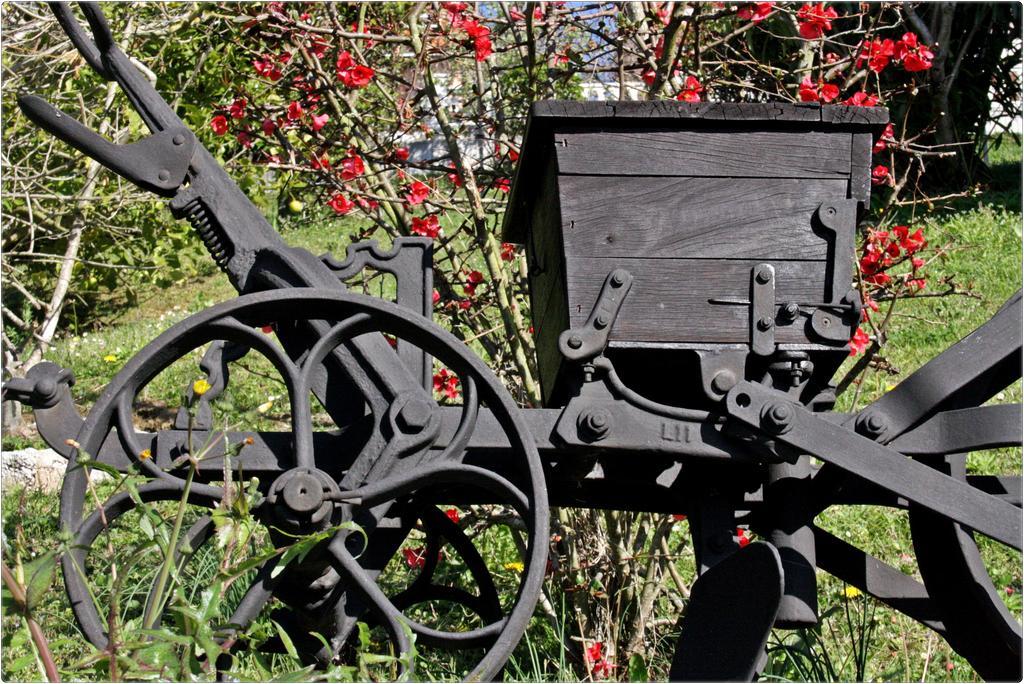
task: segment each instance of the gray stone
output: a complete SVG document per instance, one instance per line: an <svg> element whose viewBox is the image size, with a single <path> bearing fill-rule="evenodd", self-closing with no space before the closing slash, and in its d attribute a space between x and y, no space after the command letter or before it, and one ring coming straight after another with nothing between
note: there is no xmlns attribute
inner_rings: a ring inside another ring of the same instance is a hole
<svg viewBox="0 0 1024 684"><path fill-rule="evenodd" d="M20 487L49 492L58 492L67 466L67 460L53 449L43 449L27 448L18 450L1 452L2 467L0 474L0 486L5 491ZM97 471L91 471L90 477L94 483L109 478L107 474Z"/></svg>

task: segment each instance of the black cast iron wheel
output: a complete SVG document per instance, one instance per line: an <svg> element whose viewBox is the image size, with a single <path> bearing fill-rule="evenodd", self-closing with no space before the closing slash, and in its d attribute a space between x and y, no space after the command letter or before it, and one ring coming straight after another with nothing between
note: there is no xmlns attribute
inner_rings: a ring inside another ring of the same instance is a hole
<svg viewBox="0 0 1024 684"><path fill-rule="evenodd" d="M79 450L72 456L61 494L61 525L73 535L73 548L62 560L66 587L77 621L88 640L101 649L107 645L105 624L91 598L83 574L85 553L104 526L136 506L127 494L117 494L104 504L104 517L97 510L86 516L87 474L76 462L77 453L96 455L113 433L136 468L152 480L139 488L144 500L180 500L186 484L180 476L157 467L152 458L140 457L146 449L132 422L134 397L159 373L191 351L218 340L229 341L265 356L275 367L288 386L294 441L292 463L281 464L281 471L304 483L318 471L311 418L310 395L326 357L356 338L381 332L412 343L452 370L462 380L464 401L458 426L443 449L424 450L430 439L400 457L401 467L389 467L379 452L355 461L338 483L324 487L324 504L335 505L329 524L352 520L373 523L386 519L393 508L418 496L423 490L470 486L515 509L525 525L528 535L524 567L514 606L505 617L496 615L491 587L483 582L478 596L457 596L485 619L486 626L466 632L443 632L409 620L399 609L439 589L429 587L430 574L392 601L376 585L376 572L363 567L348 529L334 533L321 554L338 580L327 607L337 614L331 646L336 654L351 633L355 618L367 612L386 628L397 653L409 653L413 634L418 643L453 648L488 648L466 679L483 681L495 677L526 629L541 591L547 560L548 505L543 473L535 445L513 402L485 364L459 340L434 324L383 300L335 291L299 288L246 295L198 313L166 331L131 359L101 394L78 436ZM519 466L515 483L489 470L463 463L464 451L473 432L481 406L486 404L510 443L512 462ZM273 578L276 558L262 565L229 623L243 627L259 614L289 570ZM301 324L315 318L320 332L296 362L258 329L269 322ZM225 496L221 486L193 482L188 503L213 508ZM429 524L458 550L467 540L429 515ZM196 548L210 535L201 518L188 533L187 542ZM375 433L396 429L395 410L376 416ZM401 397L366 397L369 406L397 406ZM317 506L298 500L298 484L288 504L301 513ZM477 559L467 550L460 552L474 568L473 575L480 583ZM266 516L269 503L265 498L256 511ZM374 369L360 368L359 373L372 374Z"/></svg>

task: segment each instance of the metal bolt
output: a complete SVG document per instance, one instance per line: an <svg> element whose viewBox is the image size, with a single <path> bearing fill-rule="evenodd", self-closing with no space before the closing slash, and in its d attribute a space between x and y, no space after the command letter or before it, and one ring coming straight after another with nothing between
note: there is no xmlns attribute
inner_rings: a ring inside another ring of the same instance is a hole
<svg viewBox="0 0 1024 684"><path fill-rule="evenodd" d="M35 382L34 391L37 397L45 401L52 399L57 394L57 383L53 378L47 377L43 377Z"/></svg>
<svg viewBox="0 0 1024 684"><path fill-rule="evenodd" d="M758 269L755 278L758 283L765 284L769 282L772 276L771 270L767 266L763 266Z"/></svg>
<svg viewBox="0 0 1024 684"><path fill-rule="evenodd" d="M834 216L836 213L836 209L833 207L828 207L826 210L826 215L830 216Z"/></svg>
<svg viewBox="0 0 1024 684"><path fill-rule="evenodd" d="M861 417L857 422L857 427L861 433L872 438L878 437L885 431L887 424L883 416L877 413L870 413Z"/></svg>
<svg viewBox="0 0 1024 684"><path fill-rule="evenodd" d="M786 302L783 306L780 312L780 317L787 322L792 322L796 320L799 314L799 305L795 302Z"/></svg>
<svg viewBox="0 0 1024 684"><path fill-rule="evenodd" d="M767 430L777 434L782 434L788 431L792 426L792 422L795 416L792 406L786 403L780 402L776 402L766 406L762 413L762 426Z"/></svg>
<svg viewBox="0 0 1024 684"><path fill-rule="evenodd" d="M614 270L611 276L611 283L613 287L621 287L625 283L626 277L626 273L621 270Z"/></svg>
<svg viewBox="0 0 1024 684"><path fill-rule="evenodd" d="M758 320L757 326L759 330L764 331L771 329L774 325L773 320L768 316L764 316Z"/></svg>
<svg viewBox="0 0 1024 684"><path fill-rule="evenodd" d="M409 400L402 408L397 417L397 422L400 428L409 432L418 432L427 426L433 412L430 402L423 399L415 398Z"/></svg>
<svg viewBox="0 0 1024 684"><path fill-rule="evenodd" d="M599 313L595 320L595 328L602 329L608 326L610 322L608 315L604 313Z"/></svg>
<svg viewBox="0 0 1024 684"><path fill-rule="evenodd" d="M172 136L172 143L177 146L182 145L185 141L184 135L179 134Z"/></svg>
<svg viewBox="0 0 1024 684"><path fill-rule="evenodd" d="M605 438L611 429L612 423L612 416L606 409L600 408L593 408L584 411L580 414L577 421L577 425L581 438L587 441L598 441Z"/></svg>
<svg viewBox="0 0 1024 684"><path fill-rule="evenodd" d="M160 170L158 174L158 178L162 181L166 181L169 179L170 175L168 171L166 170Z"/></svg>
<svg viewBox="0 0 1024 684"><path fill-rule="evenodd" d="M721 370L712 378L711 387L715 392L723 394L729 391L736 384L737 380L733 372L728 370Z"/></svg>
<svg viewBox="0 0 1024 684"><path fill-rule="evenodd" d="M567 342L568 346L573 349L578 349L582 347L583 343L582 338L577 335L572 335Z"/></svg>

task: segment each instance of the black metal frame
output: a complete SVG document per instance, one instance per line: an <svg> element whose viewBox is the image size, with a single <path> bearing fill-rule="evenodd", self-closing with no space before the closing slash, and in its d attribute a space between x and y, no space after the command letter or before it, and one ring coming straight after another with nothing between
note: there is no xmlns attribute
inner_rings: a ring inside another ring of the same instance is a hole
<svg viewBox="0 0 1024 684"><path fill-rule="evenodd" d="M430 241L400 238L388 254L369 242L352 246L344 263L287 246L117 46L98 7L83 3L91 40L64 4L52 5L60 23L93 70L119 83L154 134L133 145L112 145L34 95L18 99L23 110L35 123L137 185L169 198L172 213L193 223L213 257L242 296L187 319L161 335L124 366L84 421L74 410L71 372L46 362L4 385L4 396L33 405L41 436L71 461L61 495L61 523L75 535L76 549L63 558L69 599L85 636L98 647L106 644L104 628L77 568L100 529L100 513L84 514L86 482L76 454L86 453L120 470L137 469L153 479L139 490L144 500L180 499L187 433L243 446L245 472L261 477L263 498L255 513L269 525L302 532L353 519L369 533L369 546L356 561L353 536L336 532L320 553L274 577L275 558L260 569L231 622L244 627L274 595L292 608L294 629L329 633L330 648L313 647L310 657L327 662L341 650L357 620L375 614L401 652L409 649L407 626L422 645L490 648L469 678L494 678L525 629L542 585L547 557L548 498L553 504L688 513L700 572L671 673L674 679L750 679L760 668L770 627L812 625L818 619L814 567L822 568L938 632L986 678L1020 679L1021 631L988 581L971 531L1021 549L1021 478L966 476L962 453L1022 443L1020 406L982 406L1021 375L1021 294L1016 295L988 322L856 415L834 414L827 381L803 353L776 352L768 320L777 314L769 264L751 272L751 353L762 358L753 377L746 352L700 352L701 408L656 404L628 388L605 353L610 329L628 297L632 276L621 268L611 272L585 326L563 332L558 346L572 373L570 398L562 408L518 410L485 365L454 337L430 322ZM488 570L463 533L431 507L440 486L447 501L486 499L516 508L529 533L528 560L515 607L503 617ZM214 431L209 405L228 384L230 363L250 352L266 356L288 384L294 433ZM831 505L871 504L908 509L923 582L919 583L813 525L815 516ZM404 594L388 599L374 581L420 517L434 549L443 536L469 565L480 591L475 595L432 584L435 561ZM201 365L213 389L189 399L194 415L182 412L171 431L137 432L131 422L132 399L159 371L184 354L212 341ZM485 627L468 633L444 633L410 622L400 610L432 597L461 602L482 616ZM398 305L346 293L341 281L366 266L391 272L398 280ZM437 406L430 393L431 358L441 359L461 377L466 398L462 407ZM223 458L206 458L199 465L189 502L210 508L222 499ZM336 432L313 432L309 394L314 394L339 428ZM766 539L741 550L732 536L739 521ZM136 506L122 493L103 504L108 520ZM186 537L197 548L211 533L206 517ZM826 228L834 214L856 210L845 205L818 214ZM257 331L271 323L283 350ZM856 297L844 296L845 316L859 313ZM397 354L379 332L399 338ZM734 629L728 642L715 636Z"/></svg>

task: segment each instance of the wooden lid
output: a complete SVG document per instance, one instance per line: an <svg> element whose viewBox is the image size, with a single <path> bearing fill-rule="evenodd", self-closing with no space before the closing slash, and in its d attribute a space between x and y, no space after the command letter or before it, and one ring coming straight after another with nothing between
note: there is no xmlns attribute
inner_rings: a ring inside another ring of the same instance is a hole
<svg viewBox="0 0 1024 684"><path fill-rule="evenodd" d="M889 120L888 109L881 107L861 107L807 103L689 103L672 100L644 101L575 101L545 100L536 102L531 106L527 127L502 227L503 239L508 242L521 243L525 241L525 232L532 203L538 200L537 187L550 145L546 145L554 126L637 128L654 126L688 128L698 121L702 128L720 122L750 123L765 122L777 123L787 128L800 127L819 130L835 126L854 131L859 130L879 135Z"/></svg>

